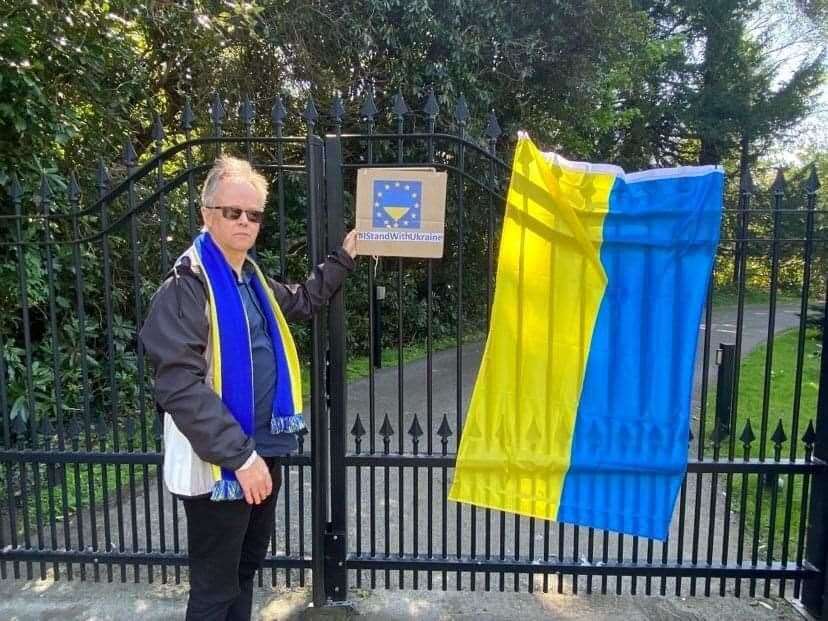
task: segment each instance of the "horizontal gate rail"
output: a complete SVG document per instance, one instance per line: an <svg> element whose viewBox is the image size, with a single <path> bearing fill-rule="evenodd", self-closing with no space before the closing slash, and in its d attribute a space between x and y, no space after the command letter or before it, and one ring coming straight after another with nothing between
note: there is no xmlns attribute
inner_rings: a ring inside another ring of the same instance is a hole
<svg viewBox="0 0 828 621"><path fill-rule="evenodd" d="M151 452L110 452L54 451L14 450L0 449L0 463L75 464L119 464L123 465L136 464L152 464L161 465L163 461L163 453ZM285 465L311 466L311 457L307 454L297 454L283 457L274 458L275 462Z"/></svg>
<svg viewBox="0 0 828 621"><path fill-rule="evenodd" d="M801 459L789 461L774 461L751 459L744 461L701 461L691 460L688 464L688 473L771 473L794 474L810 474L828 472L828 463L816 460L808 461ZM385 455L381 454L369 455L346 455L345 460L346 466L376 467L445 468L454 468L456 456L428 455Z"/></svg>
<svg viewBox="0 0 828 621"><path fill-rule="evenodd" d="M347 561L349 569L377 570L442 571L455 571L485 573L514 573L583 575L602 576L636 576L690 578L793 579L807 579L821 575L820 571L807 564L798 567L795 563L779 563L748 565L695 563L697 564L624 562L610 561L597 563L565 561L540 561L488 559L475 559L467 557L433 558L414 557L410 555L387 557L373 557L351 554Z"/></svg>
<svg viewBox="0 0 828 621"><path fill-rule="evenodd" d="M187 554L168 552L135 552L112 550L107 551L83 550L40 549L14 548L10 546L0 550L0 561L15 561L69 563L86 563L97 565L137 564L147 566L159 565L174 566L187 566L189 562ZM311 569L311 558L306 558L268 555L265 560L265 567L276 567L282 569Z"/></svg>

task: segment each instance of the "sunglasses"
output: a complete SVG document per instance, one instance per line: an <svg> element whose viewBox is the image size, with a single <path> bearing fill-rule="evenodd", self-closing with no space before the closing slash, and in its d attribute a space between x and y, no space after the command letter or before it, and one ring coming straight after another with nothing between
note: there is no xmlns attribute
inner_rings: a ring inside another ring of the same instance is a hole
<svg viewBox="0 0 828 621"><path fill-rule="evenodd" d="M206 206L210 209L221 209L223 218L230 220L238 220L241 216L242 212L246 213L248 221L252 223L259 224L263 223L264 215L263 210L249 209L233 206L224 206L216 205L214 206Z"/></svg>

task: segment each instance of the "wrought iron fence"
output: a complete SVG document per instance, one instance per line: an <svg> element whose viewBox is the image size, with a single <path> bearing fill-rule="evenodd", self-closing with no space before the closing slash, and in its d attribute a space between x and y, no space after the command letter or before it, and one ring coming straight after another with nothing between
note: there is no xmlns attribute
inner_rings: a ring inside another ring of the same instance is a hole
<svg viewBox="0 0 828 621"><path fill-rule="evenodd" d="M2 577L54 576L98 580L180 580L187 561L183 512L161 484L161 435L142 347L136 336L152 293L198 228L198 188L215 155L226 148L243 155L270 178L273 185L257 256L268 271L295 281L338 242L352 219L356 169L365 166L432 166L449 172L446 255L442 261L397 259L366 261L311 327L295 326L310 380L311 434L301 437L299 454L282 457L283 481L270 553L259 579L289 585L312 582L316 603L345 598L348 586L651 593L775 593L802 598L809 610L821 612L825 581L828 424L823 316L811 321L808 314L825 294L824 216L816 173L786 182L781 171L767 193L756 188L748 174L729 187L722 238L700 338L688 469L667 542L660 542L447 503L447 490L491 307L499 227L510 168L497 154L501 131L494 113L482 124L472 118L462 96L446 116L431 92L421 111L411 111L400 93L389 98L390 131L378 132L384 116L368 92L351 121L338 97L323 115L311 99L301 114L290 116L281 98L273 100L270 131L246 98L232 123L219 96L210 105L210 135L194 137L195 116L188 103L173 141L156 118L142 161L127 140L114 182L102 160L93 179L44 177L36 191L12 181L1 230L0 405L2 411L0 565ZM779 370L774 368L775 338L792 329L791 392L776 396ZM759 374L744 378L747 353L762 357ZM760 395L747 406L741 400L746 384ZM348 363L357 360L363 378L348 378Z"/></svg>

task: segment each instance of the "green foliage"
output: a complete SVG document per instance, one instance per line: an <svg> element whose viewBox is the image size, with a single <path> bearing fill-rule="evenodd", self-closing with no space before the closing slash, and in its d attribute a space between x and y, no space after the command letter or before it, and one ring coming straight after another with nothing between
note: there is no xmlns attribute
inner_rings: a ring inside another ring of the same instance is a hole
<svg viewBox="0 0 828 621"><path fill-rule="evenodd" d="M26 249L0 246L0 309L0 328L9 376L7 402L17 417L57 416L54 391L61 390L66 415L121 416L125 411L152 410L149 394L141 402L135 330L150 297L177 252L186 247L198 225L196 197L203 172L166 191L164 205L142 204L155 191L154 171L135 187L137 244L130 243L130 220L119 220L131 208L124 195L106 207L110 228L103 233L94 166L101 156L117 185L128 171L115 161L128 138L145 164L157 150L182 142L181 112L189 96L196 115L194 136L210 133L207 103L217 90L236 103L244 93L258 106L252 133L265 136L272 130L267 113L277 94L282 94L293 120L309 93L324 112L334 93L341 94L351 113L370 86L376 90L379 124L386 124L389 98L400 89L418 112L431 86L439 99L438 130L454 129L450 110L463 92L473 113L467 131L474 138L482 132L485 111L494 109L505 132L498 151L505 154L516 129L528 128L540 143L572 157L611 160L630 168L688 163L712 153L732 168L746 131L755 157L774 137L804 115L821 76L821 59L800 65L780 89L762 48L745 30L757 4L741 0L717 3L660 1L609 3L603 1L510 3L487 0L310 2L303 0L125 2L11 1L0 13L0 185L9 188L12 170L20 176L25 190L20 235ZM493 284L488 276L488 223L488 195L464 185L463 236L459 235L459 186L450 187L446 257L432 266L432 336L436 341L483 333ZM382 260L376 278L389 294L382 306L386 346L422 346L426 336L428 294L425 262ZM309 271L305 242L306 177L284 174L285 222L271 216L259 241L260 258L266 270L296 281ZM43 174L55 194L49 233L56 241L74 238L64 172L76 169L83 192L78 227L86 242L52 246L54 303L51 307L45 248L31 244L44 238L42 208L32 190ZM364 260L347 288L349 352L364 356L368 347L368 262ZM801 243L779 245L778 289L784 295L797 295L802 277ZM768 248L752 243L745 252L750 291L767 290L770 279ZM188 162L208 163L215 153L212 147L195 147L165 160L161 173L173 179ZM714 279L717 290L732 291L736 246L724 243ZM780 218L781 237L801 239L806 216L800 211ZM770 238L775 224L766 211L750 218L749 233L754 238ZM814 293L821 292L826 252L819 244L812 272ZM787 206L803 204L803 176L792 175ZM151 139L152 112L157 112L168 133L158 144ZM75 254L80 258L85 324L80 325ZM236 113L228 104L224 132L242 134ZM302 162L302 145L286 145L285 161ZM309 328L296 326L300 350L309 351ZM819 21L823 3L804 3L808 18ZM253 158L273 161L273 147L256 146ZM407 128L423 128L422 112L408 117ZM17 231L4 226L0 241L18 241ZM388 146L377 145L377 157L394 158ZM731 239L739 223L731 217L724 225ZM284 265L279 250L279 234L286 238ZM756 196L754 206L768 209L768 199ZM106 243L111 268L102 269ZM345 209L351 222L353 206L350 194ZM463 281L459 283L457 265L463 256ZM20 265L27 284L21 292ZM111 288L105 296L104 272ZM732 187L728 203L738 200Z"/></svg>
<svg viewBox="0 0 828 621"><path fill-rule="evenodd" d="M309 92L325 103L338 91L346 101L360 97L370 83L376 88L380 107L400 88L417 107L433 85L444 108L464 92L472 112L496 109L507 136L527 127L539 141L574 157L611 159L629 167L688 162L698 158L724 161L734 154L744 133L759 152L810 110L810 97L820 85L823 64L818 43L810 43L811 52L777 88L779 73L773 65L786 57L768 57L769 42L749 35L746 27L759 9L753 0L611 3L599 1L522 3L519 11L510 3L487 0L310 2L306 0L138 3L115 0L99 3L13 0L0 19L0 133L9 138L0 143L0 185L7 186L12 169L29 179L45 171L78 169L87 174L96 157L116 154L130 135L140 155L150 148L151 111L157 111L167 128L173 127L188 95L193 100L201 129L206 125L204 105L215 89L238 100L242 93L261 104L257 124L266 122L266 111L276 93L283 93L294 110ZM821 2L790 8L781 0L777 12L798 9L806 20L821 24Z"/></svg>

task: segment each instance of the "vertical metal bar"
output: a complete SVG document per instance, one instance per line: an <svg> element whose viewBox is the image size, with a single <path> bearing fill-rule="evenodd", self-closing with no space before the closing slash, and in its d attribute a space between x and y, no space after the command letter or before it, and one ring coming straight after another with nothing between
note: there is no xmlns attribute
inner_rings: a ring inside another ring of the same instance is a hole
<svg viewBox="0 0 828 621"><path fill-rule="evenodd" d="M711 277L711 282L709 283L706 297L704 321L705 331L703 345L703 359L702 364L699 424L697 438L697 460L703 460L704 456L706 441L707 401L709 378L710 350L711 343L712 303L713 286Z"/></svg>
<svg viewBox="0 0 828 621"><path fill-rule="evenodd" d="M735 365L735 345L721 343L719 347L717 359L718 368L716 394L715 420L713 434L713 460L717 462L720 458L721 443L728 434L734 435L731 418L732 392L732 384ZM718 474L714 472L711 476L708 529L707 554L706 558L708 566L712 565L716 522L716 512L718 501ZM708 575L705 579L705 596L710 596L711 579ZM725 515L726 521L730 517Z"/></svg>
<svg viewBox="0 0 828 621"><path fill-rule="evenodd" d="M828 476L822 470L813 475L808 525L806 556L807 561L823 573L802 582L802 601L808 612L818 618L825 613L826 605L825 598L828 591L828 575L824 572L828 566ZM824 462L828 460L828 297L827 295L823 313L820 377L817 407L813 458Z"/></svg>
<svg viewBox="0 0 828 621"><path fill-rule="evenodd" d="M565 553L564 549L565 543L565 527L563 523L558 523L557 557L559 561L565 559ZM558 594L563 594L563 573L558 572L557 590ZM621 537L619 534L619 544L618 551L619 561L621 561L623 556L623 546ZM620 593L621 585L621 578L619 574L617 581L617 593Z"/></svg>
<svg viewBox="0 0 828 621"><path fill-rule="evenodd" d="M778 273L779 266L780 212L784 188L784 179L780 168L772 188L773 194L773 223L771 253L771 265L768 327L766 341L766 353L763 386L763 399L760 434L759 455L760 461L765 459L768 434L768 425L773 362ZM763 503L764 483L760 474L757 478L757 487L754 511L754 528L751 559L754 566L758 561L760 540L761 518ZM750 583L750 593L751 597L755 596L756 586L756 579L751 578ZM766 579L766 588L769 583Z"/></svg>
<svg viewBox="0 0 828 621"><path fill-rule="evenodd" d="M363 552L362 547L362 483L361 468L358 464L355 468L356 515L355 519L356 535L356 555L361 557ZM362 427L362 433L353 433L355 446L355 454L361 454L361 438L364 431ZM362 570L358 569L356 572L356 584L357 588L362 588ZM357 421L359 421L359 414L357 413Z"/></svg>
<svg viewBox="0 0 828 621"><path fill-rule="evenodd" d="M709 381L709 375L708 371L710 362L712 310L712 277L708 287L705 309L705 329L703 345L702 379L700 417L697 454L700 460L704 458L705 437L706 433L705 426L707 415L707 396ZM698 560L698 551L700 532L702 487L703 475L699 472L696 476L695 505L692 541L692 561L695 565ZM690 596L696 596L696 577L691 577L690 582ZM712 488L716 485L716 475L713 474ZM709 591L709 581L706 581L706 587ZM713 539L709 537L709 545Z"/></svg>
<svg viewBox="0 0 828 621"><path fill-rule="evenodd" d="M74 242L72 246L73 261L75 276L76 307L78 318L78 335L82 393L83 426L85 451L93 451L92 434L91 404L90 400L91 390L89 379L87 353L85 301L84 295L85 283L79 240L81 236L78 216L80 193L76 179L73 174L70 184L69 197L72 219ZM87 487L89 496L89 515L93 550L97 550L97 517L94 480L92 463L88 463L86 470ZM83 547L83 531L80 506L77 511L78 520L77 524L79 547ZM93 564L94 580L99 581L99 564ZM76 486L80 487L80 466L76 465ZM84 579L85 565L81 564L81 578ZM73 450L79 450L76 445Z"/></svg>
<svg viewBox="0 0 828 621"><path fill-rule="evenodd" d="M277 96L277 101L274 107L274 122L276 130L276 137L279 139L276 144L277 168L278 172L277 183L278 212L279 224L279 242L280 274L282 278L286 278L287 270L286 258L287 250L287 226L285 210L284 167L284 145L282 141L285 112L281 102L281 98Z"/></svg>
<svg viewBox="0 0 828 621"><path fill-rule="evenodd" d="M751 197L754 189L750 174L747 169L740 179L738 247L737 318L734 356L736 361L741 360L741 348L743 333L743 325L746 283L746 261L749 230L748 221ZM737 557L737 563L740 567L743 563L746 517L747 487L749 483L749 473L744 473L741 477L741 486ZM729 439L728 456L731 460L735 458L736 424L738 417L738 407L740 372L740 364L734 366L731 414L731 431ZM742 435L743 445L743 456L746 461L749 457L751 443L754 439L748 418L745 429L751 433ZM742 580L738 578L735 582L735 593L738 598L740 593Z"/></svg>
<svg viewBox="0 0 828 621"><path fill-rule="evenodd" d="M403 330L404 317L403 302L403 290L404 274L402 257L398 257L397 262L397 330L398 334L397 353L398 422L398 452L402 455L404 451L404 354L403 345L404 341ZM401 466L397 468L398 478L398 553L401 559L404 554L405 513L404 508L404 470ZM397 163L402 163L404 159L403 142L402 138L397 139ZM397 133L402 134L404 127L404 116L400 114L397 120ZM404 570L399 570L399 587L404 589Z"/></svg>
<svg viewBox="0 0 828 621"><path fill-rule="evenodd" d="M128 474L128 483L131 533L132 550L133 554L138 552L138 525L135 474L136 467L134 463L130 463L127 468ZM134 415L128 414L126 424L126 448L128 453L133 453L135 449L134 436ZM136 584L140 581L140 564L136 562L133 564L134 578Z"/></svg>
<svg viewBox="0 0 828 621"><path fill-rule="evenodd" d="M457 336L456 355L457 389L456 393L457 399L455 406L457 434L456 439L458 449L463 433L463 249L465 230L464 204L465 196L465 190L463 179L466 163L465 132L465 125L460 123L457 150L457 164L460 169L460 173L457 177ZM456 522L455 531L457 554L457 558L462 557L463 537L463 507L458 503L455 509ZM476 509L472 508L472 529L476 531ZM457 589L460 590L460 572L457 572ZM515 584L517 587L517 575L515 575ZM471 534L473 541L475 532Z"/></svg>
<svg viewBox="0 0 828 621"><path fill-rule="evenodd" d="M694 566L698 563L699 542L700 534L701 510L703 482L703 474L699 472L695 478L695 508L693 522L692 542L691 561ZM696 591L696 577L690 577L690 595L695 597Z"/></svg>
<svg viewBox="0 0 828 621"><path fill-rule="evenodd" d="M285 556L289 558L291 555L291 537L292 527L291 520L292 516L290 508L291 506L291 494L290 473L291 469L288 464L284 464L282 468L283 472L283 496L284 504L283 527L283 533L285 545ZM285 574L285 587L291 587L291 570L286 567ZM273 536L271 552L274 557L276 554L276 540ZM276 572L272 570L272 586L276 586ZM301 513L297 518L298 521L303 521L304 517Z"/></svg>
<svg viewBox="0 0 828 621"><path fill-rule="evenodd" d="M35 521L38 549L43 551L44 547L43 538L43 522L40 480L40 471L39 464L33 462L32 466L33 484L33 490L35 498ZM30 444L32 448L38 447L37 436L39 429L34 406L31 410ZM46 575L45 563L41 560L40 565L40 575L41 579L45 579ZM48 422L48 417L43 420Z"/></svg>
<svg viewBox="0 0 828 621"><path fill-rule="evenodd" d="M488 201L487 218L487 246L486 315L486 327L488 331L490 325L494 288L494 263L495 258L494 248L495 226L493 194L499 187L496 169L496 153L497 141L502 132L498 123L496 114L492 110L484 133L487 139L487 150L489 157Z"/></svg>
<svg viewBox="0 0 828 621"><path fill-rule="evenodd" d="M180 500L175 496L171 495L172 503L173 538L173 550L175 554L180 554L179 518L179 504ZM180 584L181 579L180 570L180 566L176 563L174 570L174 579L176 584Z"/></svg>
<svg viewBox="0 0 828 621"><path fill-rule="evenodd" d="M543 560L545 565L548 565L550 556L549 553L550 548L549 544L550 540L550 520L544 520L543 537ZM542 586L542 590L544 593L548 593L549 579L549 573L547 568L543 573Z"/></svg>
<svg viewBox="0 0 828 621"><path fill-rule="evenodd" d="M433 259L426 259L426 378L426 416L428 433L427 438L427 451L430 456L433 451L433 398ZM433 470L429 468L427 484L428 490L428 540L427 545L429 558L433 558ZM427 162L430 164L434 162L434 140L432 136L435 126L435 117L431 115L427 116L426 131L429 135L426 143L427 153ZM428 589L432 589L433 572L429 571L427 575Z"/></svg>
<svg viewBox="0 0 828 621"><path fill-rule="evenodd" d="M50 550L57 550L57 524L55 520L55 464L46 464L46 505L48 509L49 517L49 542L51 546ZM43 438L43 449L48 452L52 449L51 444L52 428L48 423L48 419L44 417L42 430ZM52 567L55 573L55 580L60 580L60 566L57 561L53 561Z"/></svg>
<svg viewBox="0 0 828 621"><path fill-rule="evenodd" d="M780 168L773 189L773 221L771 255L769 314L768 327L766 341L766 353L763 390L763 402L760 434L759 457L762 461L765 457L768 428L768 419L770 404L770 392L771 388L775 330L775 319L777 296L777 287L779 266L780 224L780 218L782 205L784 180Z"/></svg>
<svg viewBox="0 0 828 621"><path fill-rule="evenodd" d="M668 534L668 538L664 540L662 546L662 550L661 561L662 565L666 565L668 561L668 557L670 540ZM659 593L662 596L666 596L667 584L667 576L662 576L660 584Z"/></svg>
<svg viewBox="0 0 828 621"><path fill-rule="evenodd" d="M195 212L195 205L196 201L193 156L191 137L192 124L194 117L190 104L190 99L186 97L184 109L182 111L181 127L184 132L185 138L185 161L187 173L187 203L188 225L188 238L191 239L195 236L197 225L197 220ZM178 565L176 565L176 571L178 576Z"/></svg>
<svg viewBox="0 0 828 621"><path fill-rule="evenodd" d="M0 511L0 545L5 549L10 549L6 542L4 513ZM8 578L8 569L5 557L0 562L0 579L4 580ZM11 522L11 514L10 517L10 522L9 529L11 530L12 527Z"/></svg>
<svg viewBox="0 0 828 621"><path fill-rule="evenodd" d="M376 542L376 534L377 530L376 517L376 485L375 470L374 466L369 466L369 549L371 558L376 558L377 551ZM369 421L369 451L371 455L375 455L375 431L373 423L373 417ZM376 589L376 571L372 569L370 573L370 588Z"/></svg>
<svg viewBox="0 0 828 621"><path fill-rule="evenodd" d="M460 172L457 176L457 287L456 366L456 444L458 452L461 443L463 420L463 316L464 311L463 286L465 227L465 216L464 212L465 192L464 178L465 170L465 122L463 113L457 115L458 119L458 129L457 164ZM458 559L462 556L462 528L463 524L461 503L456 504L456 543ZM471 507L471 525L470 534L473 547L476 540L476 525L477 511L476 507ZM457 589L461 590L459 571ZM472 571L471 579L474 586L474 575ZM517 587L517 575L515 579ZM518 549L516 545L516 554Z"/></svg>
<svg viewBox="0 0 828 621"><path fill-rule="evenodd" d="M383 515L384 529L385 559L390 558L390 484L389 480L390 476L390 470L387 465L383 467L384 503L384 510ZM383 436L383 454L387 456L390 451L390 435L391 431L387 413L386 413L380 432ZM384 576L384 584L385 588L390 588L390 570L386 568ZM404 510L400 506L399 511Z"/></svg>
<svg viewBox="0 0 828 621"><path fill-rule="evenodd" d="M136 372L138 405L136 409L140 427L140 448L143 453L148 451L146 404L146 380L143 342L136 334L143 322L142 277L139 254L140 244L138 232L137 211L135 196L135 185L132 179L134 171L134 160L127 162L130 179L127 188L127 199L130 216L130 242L132 265L134 312L136 339ZM142 470L144 517L146 544L147 551L152 550L152 524L149 488L149 466L143 463ZM137 552L137 518L133 515L133 550ZM140 564L134 563L134 578L137 583L140 579ZM148 576L152 582L152 564L148 563ZM130 486L134 485L133 476L134 466L130 470ZM131 504L135 502L134 493L131 498Z"/></svg>
<svg viewBox="0 0 828 621"><path fill-rule="evenodd" d="M773 562L777 511L778 507L778 475L773 474L771 493L771 500L768 535L766 560L766 564L769 568ZM781 439L778 432L782 430L781 421L774 435L773 440L775 445L774 450L774 462L779 462L781 458ZM764 595L766 598L770 596L771 579L767 577L765 581ZM783 432L782 437L785 437Z"/></svg>
<svg viewBox="0 0 828 621"><path fill-rule="evenodd" d="M167 548L166 543L166 532L165 505L164 501L165 495L163 479L163 467L156 467L156 478L155 482L157 495L158 521L159 527L159 550L162 554L166 552ZM162 453L162 429L161 414L157 412L154 419L153 432L153 436L154 442L153 449L155 453ZM162 563L160 567L162 583L166 584L168 579L167 563Z"/></svg>
<svg viewBox="0 0 828 621"><path fill-rule="evenodd" d="M35 500L35 530L37 538L37 550L44 550L43 539L43 533L42 512L39 465L34 462L31 467L32 471L34 500ZM26 488L25 477L26 475L23 462L21 462L21 477L22 496L25 502L28 502L28 494ZM41 560L39 564L40 572L40 578L45 580L46 572L45 563ZM32 444L32 448L37 448L37 444ZM27 541L27 549L31 543ZM28 529L26 534L28 535Z"/></svg>
<svg viewBox="0 0 828 621"><path fill-rule="evenodd" d="M441 519L442 535L441 539L442 549L442 558L445 562L447 558L447 523L448 519L447 502L447 496L448 492L447 483L447 468L443 465L441 469L442 479L442 494L441 499L442 503L441 507L442 511ZM442 456L447 456L448 433L444 433L441 438L442 449L441 452ZM447 572L443 569L442 576L442 590L447 591ZM447 416L444 412L443 419L444 426L446 431L448 430ZM503 575L501 572L501 591L503 586Z"/></svg>
<svg viewBox="0 0 828 621"><path fill-rule="evenodd" d="M8 403L7 382L7 369L4 346L2 336L2 331L0 331L0 410L3 416L4 447L8 449L15 448L12 439L12 427L10 419L10 411ZM13 463L7 460L4 464L6 488L5 492L8 504L9 524L9 543L12 549L18 549L18 528L16 500L12 480ZM12 563L14 579L20 579L20 563L16 559ZM17 427L25 430L25 424L22 418L16 419ZM2 578L6 578L6 566L4 561ZM1 543L5 546L5 540Z"/></svg>
<svg viewBox="0 0 828 621"><path fill-rule="evenodd" d="M299 557L304 559L305 555L305 521L303 516L305 515L305 506L304 477L305 467L301 465L298 469L298 515L303 517L298 520L298 549ZM307 434L300 433L298 436L298 449L299 454L304 454L304 439ZM305 587L305 570L303 566L299 571L299 585Z"/></svg>
<svg viewBox="0 0 828 621"><path fill-rule="evenodd" d="M32 373L33 364L32 355L31 330L29 314L28 289L28 281L26 265L26 248L23 241L21 204L22 190L18 184L15 176L12 181L12 199L15 215L15 237L17 252L18 289L19 293L23 334L25 368L24 375L26 408L28 416L29 441L33 449L35 446L35 429L36 425ZM31 549L30 520L27 483L26 463L20 461L20 479L22 503L23 535L24 544L26 549ZM22 449L25 445L27 428L24 423L21 427L22 432L18 437L18 443ZM26 566L27 579L31 580L33 576L33 566L31 561L27 561ZM32 465L32 470L36 473L36 466Z"/></svg>
<svg viewBox="0 0 828 621"><path fill-rule="evenodd" d="M110 202L107 198L108 178L101 161L99 178L100 206L101 213L100 217L102 234L101 238L105 320L109 401L110 420L112 424L112 450L117 453L120 449L120 439L116 422L119 409L119 398L116 374L116 359L114 343L114 329L112 297L111 255L108 206ZM116 511L119 540L119 550L123 553L123 519L120 464L114 464L116 495ZM102 464L104 500L107 551L111 549L111 537L108 524L109 510L107 499L107 464ZM125 565L121 562L121 579L125 582ZM108 577L111 581L111 563L108 567ZM99 440L105 443L105 435ZM106 430L105 424L101 429Z"/></svg>
<svg viewBox="0 0 828 621"><path fill-rule="evenodd" d="M330 483L331 521L330 532L343 539L342 546L335 548L347 554L347 523L348 489L347 469L345 465L347 408L346 385L346 330L343 285L329 301L328 328L329 365L327 369L330 398L330 408L329 415L331 479ZM325 158L327 233L328 252L338 248L344 236L344 219L341 139L337 136L328 136L325 141ZM348 574L344 556L335 560L336 564L345 570L334 572L337 579L333 584L334 600L344 600L347 593L347 580Z"/></svg>
<svg viewBox="0 0 828 621"><path fill-rule="evenodd" d="M378 303L376 297L375 270L378 262L373 266L369 266L367 282L369 298L368 313L368 350L369 418L369 452L373 455L376 450L376 428L375 371L377 359L377 349L381 359L382 343L375 343L376 335L374 328L378 311ZM372 558L376 558L376 535L377 531L376 518L377 511L376 500L376 471L374 466L369 466L369 527L370 553ZM364 116L365 122L365 133L369 138L374 132L373 114L368 114ZM373 162L373 141L369 139L366 144L366 163L370 166ZM376 588L376 570L372 569L370 574L371 588Z"/></svg>
<svg viewBox="0 0 828 621"><path fill-rule="evenodd" d="M325 525L328 519L328 414L323 399L324 384L321 371L325 362L322 338L322 318L315 314L312 321L311 337L311 414L313 441L311 445L311 454L313 462L311 496L313 504L313 553L313 602L316 607L325 604L325 552L324 545ZM322 245L319 233L322 214L322 183L323 177L322 140L313 133L313 124L309 121L305 160L308 173L308 242L311 264L316 265L322 261Z"/></svg>
<svg viewBox="0 0 828 621"><path fill-rule="evenodd" d="M156 190L159 194L158 202L160 231L160 275L166 274L170 264L168 243L173 240L168 228L169 222L169 216L166 207L166 194L162 192L164 182L162 152L164 132L160 117L156 116L153 138L155 145L155 154L157 159L156 178ZM155 485L156 483L159 539L159 549L162 553L166 551L166 530L162 468L156 468ZM161 451L161 420L159 411L153 415L153 449L156 453ZM145 521L148 525L151 521L149 498L149 480L147 468L145 465L144 487L145 501ZM160 569L162 583L167 583L167 563L160 563ZM152 538L147 529L147 548L152 550ZM151 563L148 568L149 580L153 580L154 574ZM144 451L150 450L145 446Z"/></svg>
<svg viewBox="0 0 828 621"><path fill-rule="evenodd" d="M419 490L418 469L416 466L412 468L412 499L413 507L412 530L413 537L412 548L412 556L416 559L419 555L419 540L418 536L419 530L419 507L418 496ZM419 437L416 433L412 433L412 451L414 455L418 455L418 442ZM418 590L418 582L419 572L415 570L413 573L413 588ZM417 416L415 415L413 424L417 424Z"/></svg>
<svg viewBox="0 0 828 621"><path fill-rule="evenodd" d="M53 390L56 417L58 441L58 450L65 450L65 438L63 388L60 355L60 341L58 333L55 274L52 250L53 244L51 230L52 226L50 210L52 197L45 175L42 179L40 196L43 213L44 241L49 300L48 311L50 338L52 353ZM53 549L57 549L56 507L55 506L54 491L56 468L54 464L47 464L47 487L51 543ZM69 549L68 520L64 520L64 529L66 549ZM48 449L49 436L51 431L50 426L44 425L44 440ZM56 579L59 575L59 562L53 563ZM67 503L65 487L62 487L64 507ZM71 564L67 563L69 575L71 573ZM49 413L44 415L48 421Z"/></svg>
<svg viewBox="0 0 828 621"><path fill-rule="evenodd" d="M168 233L168 217L166 207L166 195L161 191L164 183L162 151L164 134L160 118L156 113L152 136L155 147L156 166L155 185L156 190L159 194L157 202L158 207L160 246L160 272L163 276L167 271L169 266L169 255L168 242L170 241Z"/></svg>
<svg viewBox="0 0 828 621"><path fill-rule="evenodd" d="M0 415L2 419L3 447L7 449L12 449L11 434L10 410L8 405L7 390L7 367L5 357L5 350L2 335L2 330L0 330ZM6 501L8 506L9 524L9 536L10 544L6 543L3 515L0 515L0 545L4 550L10 545L12 549L16 548L16 533L17 529L15 499L11 484L11 462L4 462L6 486ZM0 578L4 579L8 577L7 564L5 558L0 564ZM15 578L19 577L19 562L12 562Z"/></svg>
<svg viewBox="0 0 828 621"><path fill-rule="evenodd" d="M220 96L218 92L214 92L210 108L211 114L212 137L219 138L222 136L222 127L225 114L225 110ZM214 157L217 158L222 154L222 145L221 141L215 141L214 146Z"/></svg>
<svg viewBox="0 0 828 621"><path fill-rule="evenodd" d="M739 242L740 244L738 270L736 331L735 342L735 361L741 361L744 320L744 313L746 286L748 227L748 220L751 196L754 188L748 171L743 177L740 182ZM735 458L736 444L736 422L738 418L738 406L740 373L741 367L737 363L734 368L731 413L732 422L728 448L728 456L731 460Z"/></svg>
<svg viewBox="0 0 828 621"><path fill-rule="evenodd" d="M809 504L811 474L807 471L803 476L803 480L801 492L800 511L800 520L798 526L798 532L796 552L796 564L797 568L803 567L804 554L805 550L805 536L807 529L807 520ZM813 443L816 437L812 422L810 422L803 438L805 445L805 453L804 460L808 463L812 463ZM802 581L798 578L794 583L794 591L793 595L796 599L800 598Z"/></svg>
<svg viewBox="0 0 828 621"><path fill-rule="evenodd" d="M45 175L42 180L41 199L41 207L43 211L44 246L46 255L46 267L49 299L48 310L52 356L53 389L58 436L58 450L64 450L65 446L64 438L63 401L63 390L60 366L60 348L57 323L56 292L54 267L52 251L51 220L50 207L52 199Z"/></svg>
<svg viewBox="0 0 828 621"><path fill-rule="evenodd" d="M111 531L111 521L109 507L109 494L108 489L109 485L108 468L107 464L100 464L101 482L104 529L104 546L107 553L105 557L107 561L107 582L113 582L113 556L110 554L113 550ZM106 452L107 436L106 426L101 412L97 425L98 447L101 453Z"/></svg>
<svg viewBox="0 0 828 621"><path fill-rule="evenodd" d="M806 212L805 235L803 251L803 280L800 304L800 317L797 346L790 442L790 460L796 459L799 436L799 426L806 331L807 323L808 302L810 294L810 287L813 247L814 213L817 183L815 166L812 166L810 177L806 183ZM787 475L781 561L784 565L788 561L793 502L794 475ZM785 590L785 580L780 580L779 596L784 598ZM799 582L795 581L794 589L798 592Z"/></svg>
<svg viewBox="0 0 828 621"><path fill-rule="evenodd" d="M685 474L680 488L679 511L678 533L676 551L677 564L680 566L683 562L684 548L685 514L687 490L687 474ZM675 596L681 597L682 580L681 576L677 576L675 580Z"/></svg>
<svg viewBox="0 0 828 621"><path fill-rule="evenodd" d="M534 517L529 519L529 533L528 538L529 542L528 559L530 562L534 563L535 559L535 528L536 526ZM533 594L534 591L534 573L530 570L528 573L528 591ZM473 535L472 541L475 540Z"/></svg>
<svg viewBox="0 0 828 621"><path fill-rule="evenodd" d="M252 144L250 139L252 135L252 124L255 117L255 107L246 94L240 105L239 111L244 129L244 135L246 139L244 142L245 152L245 157L248 162L252 164Z"/></svg>
<svg viewBox="0 0 828 621"><path fill-rule="evenodd" d="M729 473L726 475L725 488L725 495L724 518L723 532L720 561L722 565L727 565L729 558L729 550L730 528L733 486L733 474ZM725 596L727 579L723 577L720 579L719 590L720 596Z"/></svg>
<svg viewBox="0 0 828 621"><path fill-rule="evenodd" d="M521 520L519 515L515 513L514 520L514 543L513 550L514 548L513 556L516 561L520 559L520 530ZM519 589L519 574L516 570L513 575L513 588L516 593Z"/></svg>
<svg viewBox="0 0 828 621"><path fill-rule="evenodd" d="M499 560L504 561L505 559L505 549L506 527L506 515L504 511L499 511ZM499 573L499 591L502 592L505 590L505 573L502 569Z"/></svg>
<svg viewBox="0 0 828 621"><path fill-rule="evenodd" d="M30 531L31 526L28 506L29 501L26 466L24 461L19 461L20 473L20 483L23 519L23 538L25 549L31 550L32 546ZM26 562L26 579L30 581L33 577L33 567L31 562ZM25 448L26 438L24 433L19 436L17 441L19 450ZM33 466L33 472L37 471Z"/></svg>

